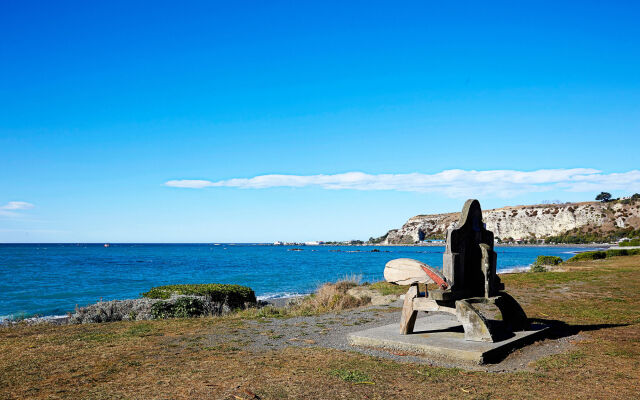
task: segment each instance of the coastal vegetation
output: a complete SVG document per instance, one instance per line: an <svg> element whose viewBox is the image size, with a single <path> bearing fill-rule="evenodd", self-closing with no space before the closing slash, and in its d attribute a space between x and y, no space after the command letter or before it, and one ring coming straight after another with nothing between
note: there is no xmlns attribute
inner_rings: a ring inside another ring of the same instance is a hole
<svg viewBox="0 0 640 400"><path fill-rule="evenodd" d="M315 315L330 312L337 312L363 306L370 303L371 298L367 296L355 296L349 293L350 289L360 286L360 278L357 276L348 276L336 282L323 284L317 289L315 293L296 299L292 299L285 307L276 307L268 305L264 307L257 307L249 308L237 314L238 317L249 318L260 318L269 317L273 318Z"/></svg>
<svg viewBox="0 0 640 400"><path fill-rule="evenodd" d="M587 232L581 229L575 228L560 235L547 237L545 240L546 243L559 244L577 244L600 243L605 243L616 242L623 238L636 238L640 237L640 229L634 229L630 227L625 229L617 229L606 233L598 230L587 231Z"/></svg>
<svg viewBox="0 0 640 400"><path fill-rule="evenodd" d="M630 246L640 246L640 237L632 239L623 241L619 243L619 246L625 247Z"/></svg>
<svg viewBox="0 0 640 400"><path fill-rule="evenodd" d="M540 255L532 265L529 272L544 272L547 270L547 266L551 266L551 267L559 265L563 262L562 258L557 256L552 256Z"/></svg>
<svg viewBox="0 0 640 400"><path fill-rule="evenodd" d="M197 298L189 297L180 297L174 302L160 301L153 304L151 308L151 313L154 319L175 318L185 318L201 316L205 315L205 305L203 301Z"/></svg>
<svg viewBox="0 0 640 400"><path fill-rule="evenodd" d="M640 363L640 255L563 263L563 272L545 272L533 274L506 274L501 278L513 296L517 298L533 322L551 324L553 330L549 337L509 356L504 362L516 368L497 366L501 373L487 372L481 368L469 371L465 367L419 362L404 353L374 356L335 346L315 344L314 338L329 334L336 327L359 329L369 323L363 320L361 308L311 317L287 319L242 317L242 312L222 317L186 318L58 326L25 324L0 329L0 398L12 399L25 398L215 398L219 399L368 398L403 398L409 393L431 393L437 398L481 399L496 398L591 398L612 399L637 397ZM394 307L383 309L377 306L369 309L379 313L398 312ZM282 321L280 325L268 321Z"/></svg>
<svg viewBox="0 0 640 400"><path fill-rule="evenodd" d="M182 284L154 287L142 294L143 298L123 300L102 301L83 307L77 307L75 311L70 317L70 323L101 323L128 320L140 320L210 316L219 316L256 305L256 299L254 291L248 287L239 285L223 284Z"/></svg>
<svg viewBox="0 0 640 400"><path fill-rule="evenodd" d="M142 293L143 297L154 299L168 299L172 296L179 295L189 295L209 297L214 300L219 301L227 299L232 299L236 302L250 302L255 303L256 299L254 291L250 287L232 284L178 284L176 285L169 285L154 287L146 292Z"/></svg>
<svg viewBox="0 0 640 400"><path fill-rule="evenodd" d="M598 260L612 257L627 256L636 255L640 255L640 249L612 249L604 251L592 251L580 253L567 260L568 263L589 260Z"/></svg>
<svg viewBox="0 0 640 400"><path fill-rule="evenodd" d="M611 194L607 192L601 192L601 193L597 195L595 199L596 201L607 202L611 200Z"/></svg>

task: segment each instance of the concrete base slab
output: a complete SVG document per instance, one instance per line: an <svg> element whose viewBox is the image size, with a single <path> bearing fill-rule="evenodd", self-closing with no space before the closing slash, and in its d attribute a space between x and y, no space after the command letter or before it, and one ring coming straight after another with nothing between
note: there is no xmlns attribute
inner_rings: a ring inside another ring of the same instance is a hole
<svg viewBox="0 0 640 400"><path fill-rule="evenodd" d="M498 342L476 342L464 340L464 332L461 325L453 315L447 314L430 314L417 320L413 334L401 335L399 323L369 329L349 334L349 341L352 346L378 347L390 350L411 352L480 364L499 360L514 349L523 346L541 338L550 327L539 324L532 324L531 330L516 332L513 336Z"/></svg>

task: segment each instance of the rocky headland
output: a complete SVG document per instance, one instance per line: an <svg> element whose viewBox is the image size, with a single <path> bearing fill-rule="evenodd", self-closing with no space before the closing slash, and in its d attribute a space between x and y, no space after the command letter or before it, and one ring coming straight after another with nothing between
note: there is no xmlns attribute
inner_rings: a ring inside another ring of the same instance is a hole
<svg viewBox="0 0 640 400"><path fill-rule="evenodd" d="M495 238L503 242L536 243L544 241L548 243L583 243L612 241L618 238L636 236L640 228L640 199L635 198L608 202L588 202L510 206L482 211L487 230L493 231ZM384 245L405 244L414 244L430 239L445 239L446 233L459 219L459 212L439 214L418 215L409 219L401 228L389 230L385 235L370 242Z"/></svg>

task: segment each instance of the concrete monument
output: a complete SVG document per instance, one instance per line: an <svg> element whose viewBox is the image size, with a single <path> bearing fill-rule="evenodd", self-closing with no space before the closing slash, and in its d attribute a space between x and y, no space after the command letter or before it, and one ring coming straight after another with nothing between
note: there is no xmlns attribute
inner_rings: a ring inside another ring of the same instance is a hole
<svg viewBox="0 0 640 400"><path fill-rule="evenodd" d="M448 230L442 272L416 260L410 259L395 259L386 264L384 274L386 280L392 283L410 285L405 297L401 316L400 333L406 335L413 333L418 311L438 311L453 314L464 328L464 339L471 341L495 342L511 336L515 332L529 329L530 325L525 313L516 300L504 291L504 285L496 273L496 254L493 249L494 243L493 233L485 228L482 219L482 212L478 200L468 200L464 205L459 222L454 228ZM419 284L436 283L438 288L420 292Z"/></svg>

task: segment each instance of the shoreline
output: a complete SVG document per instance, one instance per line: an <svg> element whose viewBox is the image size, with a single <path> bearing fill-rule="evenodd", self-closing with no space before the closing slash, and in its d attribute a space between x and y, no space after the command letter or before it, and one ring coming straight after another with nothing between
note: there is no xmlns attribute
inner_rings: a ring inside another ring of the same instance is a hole
<svg viewBox="0 0 640 400"><path fill-rule="evenodd" d="M617 246L617 245L609 243L604 243L600 244L596 243L582 244L572 244L568 243L556 244L506 244L503 243L499 244L494 244L494 247L574 247L599 248ZM334 247L346 246L353 247L374 247L378 246L383 247L445 247L446 243L420 243L418 244L353 244L327 245L323 244L319 245L303 245L306 247L313 247L317 246ZM284 247L292 247L288 246L282 245ZM280 245L273 245L276 246L282 246Z"/></svg>
<svg viewBox="0 0 640 400"><path fill-rule="evenodd" d="M34 316L25 318L17 319L4 318L0 320L0 328L7 327L22 323L30 325L41 324L64 325L68 324L73 313L70 312L64 315L56 315ZM310 295L311 293L303 294L298 293L279 297L258 298L257 302L260 307L269 306L280 308L285 307L291 303ZM498 275L508 274L525 273L529 272L530 266L519 266L497 271ZM122 301L136 299L115 299ZM379 282L385 282L383 280Z"/></svg>
<svg viewBox="0 0 640 400"><path fill-rule="evenodd" d="M71 310L64 314L58 314L44 315L36 313L30 315L25 313L6 314L0 317L0 327L11 325L23 321L29 324L42 323L49 323L57 325L64 324L69 321L69 315L74 314ZM276 293L272 292L268 294L257 296L258 302L263 305L269 305L277 307L283 307L288 303L297 299L307 296L312 293L290 292ZM604 250L609 249L631 249L635 247L613 247L609 245L584 244L580 245L566 245L496 245L496 249L517 247L528 248L548 247L561 248L571 248L576 249L570 254L577 254L588 251L600 249ZM529 271L530 265L516 265L502 269L498 269L497 274L505 274L524 273ZM404 247L443 247L443 246L431 244L415 244L413 245L380 245L380 247L389 247L393 246ZM350 247L375 247L368 245L347 245ZM124 299L111 299L120 301L129 300L135 300L135 298L128 298ZM314 247L317 245L311 245L307 247ZM332 247L332 245L319 245ZM88 306L97 303L92 303L87 305Z"/></svg>

